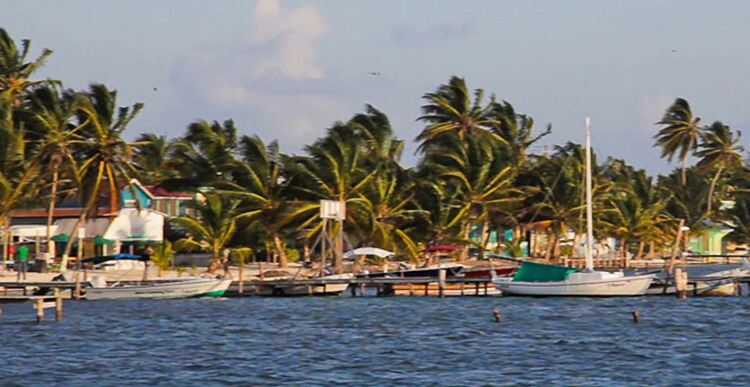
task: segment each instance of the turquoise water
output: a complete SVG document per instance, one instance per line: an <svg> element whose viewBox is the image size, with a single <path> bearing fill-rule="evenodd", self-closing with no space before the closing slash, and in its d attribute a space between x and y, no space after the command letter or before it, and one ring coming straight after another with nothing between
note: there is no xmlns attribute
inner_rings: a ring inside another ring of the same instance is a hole
<svg viewBox="0 0 750 387"><path fill-rule="evenodd" d="M746 385L750 383L750 299L745 297L677 299L670 297L619 299L490 298L361 298L335 297L331 298L255 298L210 300L66 302L64 320L35 324L31 304L2 305L0 347L2 351L1 385L123 385L281 385L543 385ZM633 324L631 310L641 310L642 322ZM495 307L502 312L502 321L497 324L491 314Z"/></svg>

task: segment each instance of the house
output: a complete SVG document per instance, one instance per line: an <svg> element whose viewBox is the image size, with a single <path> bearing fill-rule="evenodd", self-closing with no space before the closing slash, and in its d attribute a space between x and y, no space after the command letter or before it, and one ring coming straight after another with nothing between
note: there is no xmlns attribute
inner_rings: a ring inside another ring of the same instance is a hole
<svg viewBox="0 0 750 387"><path fill-rule="evenodd" d="M151 185L145 185L136 179L132 179L129 185L122 188L120 198L120 206L123 208L137 208L154 210L165 214L169 217L183 216L189 214L188 204L195 198L195 194L179 192L173 192Z"/></svg>

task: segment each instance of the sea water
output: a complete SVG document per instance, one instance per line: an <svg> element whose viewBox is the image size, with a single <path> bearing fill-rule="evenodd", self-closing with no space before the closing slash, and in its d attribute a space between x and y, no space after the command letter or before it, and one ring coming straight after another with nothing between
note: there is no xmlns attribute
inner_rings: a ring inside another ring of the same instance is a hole
<svg viewBox="0 0 750 387"><path fill-rule="evenodd" d="M750 301L747 297L691 298L683 302L673 297L610 298L604 299L484 297L440 298L417 297L353 298L344 296L321 298L280 298L204 299L161 301L65 301L63 321L53 322L54 310L47 310L45 322L36 325L31 304L5 304L0 319L0 385L446 385L750 385ZM640 310L641 322L634 324L631 311ZM501 321L495 323L494 308L501 312Z"/></svg>

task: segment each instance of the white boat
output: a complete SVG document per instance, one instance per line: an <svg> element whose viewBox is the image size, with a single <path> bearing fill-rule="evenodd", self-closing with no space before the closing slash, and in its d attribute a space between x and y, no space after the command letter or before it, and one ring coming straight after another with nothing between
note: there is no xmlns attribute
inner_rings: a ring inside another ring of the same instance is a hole
<svg viewBox="0 0 750 387"><path fill-rule="evenodd" d="M499 277L493 279L493 284L506 295L541 296L621 296L636 296L645 294L653 279L653 275L626 276L622 273L595 271L587 272L583 271L570 274L566 280L562 281L539 282L523 281L513 281L513 278Z"/></svg>
<svg viewBox="0 0 750 387"><path fill-rule="evenodd" d="M742 277L750 275L750 262L743 257L741 266L731 269L710 273L700 277L703 279L696 281L690 281L687 291L689 294L711 296L731 296L736 295L738 290L735 281L735 277ZM669 284L666 280L662 278L654 281L646 293L649 295L673 295L677 292L674 284ZM710 277L715 277L715 280Z"/></svg>
<svg viewBox="0 0 750 387"><path fill-rule="evenodd" d="M171 299L205 297L219 297L223 295L231 283L231 279L219 279L196 277L188 277L166 280L158 280L141 283L117 283L107 286L94 286L86 289L85 295L88 300L116 300L149 299Z"/></svg>
<svg viewBox="0 0 750 387"><path fill-rule="evenodd" d="M493 277L493 284L506 295L539 296L580 296L584 297L603 296L638 296L646 293L654 277L653 274L634 276L626 276L621 272L614 272L594 271L592 250L593 236L593 220L592 197L590 136L590 120L587 116L585 123L586 204L587 230L585 250L586 267L583 271L577 272L564 267L524 262L519 270L513 278ZM540 275L534 276L534 270L540 270ZM547 272L546 279L544 273L545 269Z"/></svg>
<svg viewBox="0 0 750 387"><path fill-rule="evenodd" d="M311 295L315 296L334 295L339 295L345 291L349 286L349 282L341 283L336 283L321 285L297 285L288 283L293 279L278 279L268 280L255 284L256 294L262 296L306 296ZM313 278L316 279L352 279L353 275L349 273Z"/></svg>

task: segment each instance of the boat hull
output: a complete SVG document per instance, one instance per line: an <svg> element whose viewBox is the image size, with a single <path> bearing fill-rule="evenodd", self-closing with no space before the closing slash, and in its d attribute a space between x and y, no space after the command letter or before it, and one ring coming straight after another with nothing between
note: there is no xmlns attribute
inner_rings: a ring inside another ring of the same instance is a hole
<svg viewBox="0 0 750 387"><path fill-rule="evenodd" d="M528 282L514 281L508 278L495 278L492 283L505 295L528 296L598 297L631 296L640 296L646 293L653 279L653 275L644 275L585 281Z"/></svg>
<svg viewBox="0 0 750 387"><path fill-rule="evenodd" d="M311 286L308 292L308 286L285 286L263 285L257 285L257 290L256 294L262 296L306 296L310 295L317 296L336 296L341 294L348 288L349 284L329 284L324 286L322 285Z"/></svg>
<svg viewBox="0 0 750 387"><path fill-rule="evenodd" d="M231 283L230 279L223 280L219 279L205 279L202 278L193 280L185 280L137 286L105 287L103 288L87 288L85 297L89 300L122 300L145 299L173 299L207 297L221 297L227 289Z"/></svg>

